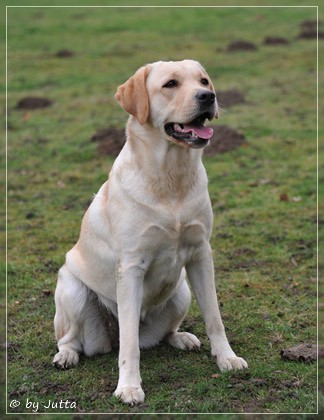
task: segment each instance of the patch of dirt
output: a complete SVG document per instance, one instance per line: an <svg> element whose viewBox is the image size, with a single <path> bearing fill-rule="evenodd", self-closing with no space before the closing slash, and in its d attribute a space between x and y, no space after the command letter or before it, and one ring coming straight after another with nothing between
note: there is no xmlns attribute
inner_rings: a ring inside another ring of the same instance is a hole
<svg viewBox="0 0 324 420"><path fill-rule="evenodd" d="M67 393L70 389L70 386L66 384L62 384L62 385L56 383L48 382L43 384L39 391L40 394L43 395L52 394L53 392L57 395L63 395Z"/></svg>
<svg viewBox="0 0 324 420"><path fill-rule="evenodd" d="M231 90L221 91L217 91L217 102L218 102L220 106L229 107L234 105L239 104L245 103L245 97L243 93L238 90L234 89L229 89Z"/></svg>
<svg viewBox="0 0 324 420"><path fill-rule="evenodd" d="M104 156L108 155L116 157L119 153L123 146L125 142L125 129L109 128L103 128L105 129L100 129L91 137L91 141L97 143L98 154Z"/></svg>
<svg viewBox="0 0 324 420"><path fill-rule="evenodd" d="M286 360L295 361L300 361L305 363L309 363L313 362L317 360L317 346L313 344L305 343L301 343L293 347L281 350L281 355L282 359Z"/></svg>
<svg viewBox="0 0 324 420"><path fill-rule="evenodd" d="M317 39L317 21L315 20L306 20L301 23L301 31L299 35L298 34L298 38L305 39ZM318 38L323 40L324 36L324 31L320 30L318 32ZM322 20L318 22L319 28L322 24Z"/></svg>
<svg viewBox="0 0 324 420"><path fill-rule="evenodd" d="M299 39L317 39L317 30L315 29L304 29L306 30L302 30L300 34L298 36ZM320 39L324 39L324 31L318 31L318 38Z"/></svg>
<svg viewBox="0 0 324 420"><path fill-rule="evenodd" d="M73 56L74 56L74 52L70 50L64 49L57 51L55 55L56 57L63 58L69 58Z"/></svg>
<svg viewBox="0 0 324 420"><path fill-rule="evenodd" d="M205 148L204 155L209 156L227 152L237 148L243 145L247 145L248 144L243 134L226 126L218 125L213 127L214 129L214 133L209 146ZM124 129L112 128L106 128L104 129L100 129L91 137L91 141L97 143L98 153L103 156L107 155L117 157L125 142L125 133Z"/></svg>
<svg viewBox="0 0 324 420"><path fill-rule="evenodd" d="M31 211L27 213L25 217L27 219L31 219L37 216L36 215L34 212Z"/></svg>
<svg viewBox="0 0 324 420"><path fill-rule="evenodd" d="M286 38L274 36L270 36L265 38L263 43L266 45L284 45L289 44L289 42Z"/></svg>
<svg viewBox="0 0 324 420"><path fill-rule="evenodd" d="M317 20L306 20L302 22L301 25L302 28L316 28L317 26ZM320 26L322 23L323 22L319 20L318 22Z"/></svg>
<svg viewBox="0 0 324 420"><path fill-rule="evenodd" d="M16 109L27 109L31 110L49 107L53 104L53 101L47 98L41 97L24 97L26 98L22 98L18 103L17 102Z"/></svg>
<svg viewBox="0 0 324 420"><path fill-rule="evenodd" d="M244 256L255 256L256 252L254 250L247 248L238 248L233 251L232 257L235 258L243 255Z"/></svg>
<svg viewBox="0 0 324 420"><path fill-rule="evenodd" d="M262 378L253 378L245 380L240 379L236 379L235 377L231 379L231 385L228 387L234 387L240 389L245 389L253 387L257 387L258 388L267 386L268 384L267 380Z"/></svg>
<svg viewBox="0 0 324 420"><path fill-rule="evenodd" d="M213 137L211 138L210 143L204 150L204 156L212 156L230 151L235 149L244 145L247 146L248 144L243 133L226 126L218 125L213 127L214 131Z"/></svg>
<svg viewBox="0 0 324 420"><path fill-rule="evenodd" d="M231 267L235 269L236 270L241 270L239 269L246 270L248 273L252 268L259 267L263 267L268 265L269 264L265 261L253 260L245 260L236 263Z"/></svg>
<svg viewBox="0 0 324 420"><path fill-rule="evenodd" d="M227 46L227 51L231 52L236 51L254 51L258 49L256 45L253 43L248 41L240 40L236 40L238 41L234 41Z"/></svg>

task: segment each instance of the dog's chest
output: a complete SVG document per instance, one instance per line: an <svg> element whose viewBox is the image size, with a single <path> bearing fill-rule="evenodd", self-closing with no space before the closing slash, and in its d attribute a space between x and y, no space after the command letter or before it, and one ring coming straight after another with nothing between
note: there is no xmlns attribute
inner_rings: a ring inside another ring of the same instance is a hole
<svg viewBox="0 0 324 420"><path fill-rule="evenodd" d="M186 223L177 223L161 225L153 225L148 228L142 242L150 244L150 248L145 255L149 255L149 263L144 282L145 292L144 306L148 309L160 305L169 298L173 291L182 280L180 274L184 266L194 258L199 249L200 245L205 240L205 229L203 224L197 220Z"/></svg>
<svg viewBox="0 0 324 420"><path fill-rule="evenodd" d="M188 222L183 222L174 219L163 223L152 224L146 228L141 239L144 247L149 246L148 252L151 250L153 266L155 260L164 263L168 260L178 260L185 264L190 257L191 253L195 251L206 238L206 229L202 221L196 219Z"/></svg>

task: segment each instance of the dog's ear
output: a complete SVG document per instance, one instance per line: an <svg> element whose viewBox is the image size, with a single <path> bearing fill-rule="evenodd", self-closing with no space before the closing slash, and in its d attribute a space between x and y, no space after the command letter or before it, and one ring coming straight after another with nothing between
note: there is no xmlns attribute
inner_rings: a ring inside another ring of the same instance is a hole
<svg viewBox="0 0 324 420"><path fill-rule="evenodd" d="M136 117L137 119L142 125L146 123L148 119L150 110L148 92L147 94L146 81L148 76L151 69L151 65L146 65L137 70L136 73L123 84L119 86L115 95L115 99L119 102L120 106L124 109L129 113Z"/></svg>

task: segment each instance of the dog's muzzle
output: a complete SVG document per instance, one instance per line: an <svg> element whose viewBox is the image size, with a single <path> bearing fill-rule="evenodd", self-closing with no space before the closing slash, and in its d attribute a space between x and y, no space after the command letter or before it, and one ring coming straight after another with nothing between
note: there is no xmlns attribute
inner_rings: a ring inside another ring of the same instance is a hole
<svg viewBox="0 0 324 420"><path fill-rule="evenodd" d="M199 90L195 95L199 111L197 116L191 122L175 122L167 123L164 128L167 135L177 142L185 146L188 146L192 148L201 148L206 146L213 135L213 129L204 126L206 119L211 120L215 117L216 103L216 96L214 92L204 89L206 90Z"/></svg>

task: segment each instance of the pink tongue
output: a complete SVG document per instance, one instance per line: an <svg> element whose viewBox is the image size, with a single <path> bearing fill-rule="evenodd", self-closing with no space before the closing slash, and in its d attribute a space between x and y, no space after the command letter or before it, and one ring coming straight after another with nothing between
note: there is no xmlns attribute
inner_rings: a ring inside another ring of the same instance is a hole
<svg viewBox="0 0 324 420"><path fill-rule="evenodd" d="M201 125L202 126L198 126L187 124L182 125L184 126L183 132L188 132L192 131L200 138L206 139L210 139L213 135L214 130L211 128L205 127Z"/></svg>

